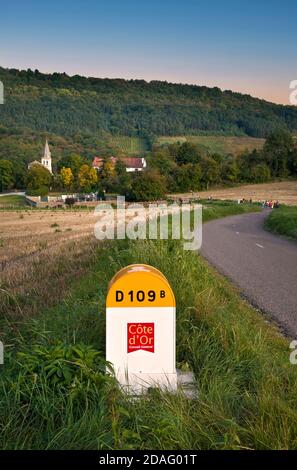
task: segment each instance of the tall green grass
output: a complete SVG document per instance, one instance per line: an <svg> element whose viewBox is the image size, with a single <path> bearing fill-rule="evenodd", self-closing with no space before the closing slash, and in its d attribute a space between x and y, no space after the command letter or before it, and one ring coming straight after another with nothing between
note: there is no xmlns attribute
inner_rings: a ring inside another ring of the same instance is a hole
<svg viewBox="0 0 297 470"><path fill-rule="evenodd" d="M283 235L290 239L297 240L297 207L294 206L290 207L283 206L273 210L270 214L265 221L265 227L266 229L278 234Z"/></svg>
<svg viewBox="0 0 297 470"><path fill-rule="evenodd" d="M203 221L204 223L214 219L220 218L228 216L237 215L253 212L257 212L261 210L260 204L255 203L251 204L247 203L243 204L238 204L233 201L223 200L225 201L215 200L200 200L199 203L201 203L203 207Z"/></svg>
<svg viewBox="0 0 297 470"><path fill-rule="evenodd" d="M284 338L241 298L237 290L226 280L211 269L201 256L196 253L184 251L179 241L138 241L122 240L99 244L91 274L75 283L71 294L58 306L24 323L7 325L9 345L1 380L0 423L0 449L36 448L57 449L247 449L276 449L297 448L297 400L296 396L297 366L290 365L288 341ZM115 272L129 263L148 263L160 269L170 281L177 299L177 366L190 367L196 376L197 398L189 400L182 393L172 394L153 390L138 400L130 399L121 392L113 379L105 376L103 372L105 340L105 301L108 283ZM68 360L71 364L70 375L64 377L64 367L68 367ZM61 380L52 382L52 368ZM77 386L80 393L74 392Z"/></svg>

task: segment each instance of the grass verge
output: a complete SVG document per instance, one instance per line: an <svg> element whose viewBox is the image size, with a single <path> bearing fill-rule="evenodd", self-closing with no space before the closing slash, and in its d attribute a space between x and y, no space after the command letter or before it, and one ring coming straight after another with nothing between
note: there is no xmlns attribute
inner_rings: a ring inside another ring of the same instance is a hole
<svg viewBox="0 0 297 470"><path fill-rule="evenodd" d="M1 196L0 199L0 208L6 210L12 208L24 208L26 204L24 196L16 195L9 195L5 196Z"/></svg>
<svg viewBox="0 0 297 470"><path fill-rule="evenodd" d="M137 241L123 240L99 244L90 273L78 280L62 303L26 321L3 324L9 334L1 380L0 423L0 449L135 449L280 449L297 447L297 401L296 396L297 368L290 364L288 342L253 309L241 299L238 292L230 283L208 266L204 259L192 252L186 252L179 241ZM177 298L177 360L180 367L193 369L197 383L198 397L190 401L181 394L173 395L153 390L146 396L136 401L123 395L113 380L104 374L105 314L105 300L108 282L116 271L128 263L147 263L159 268L169 279ZM231 210L227 203L220 208L214 204L208 211L207 220Z"/></svg>
<svg viewBox="0 0 297 470"><path fill-rule="evenodd" d="M297 240L297 207L295 206L287 207L282 205L279 209L273 210L270 214L266 219L265 224L265 228L270 231L278 234L283 235L290 239Z"/></svg>

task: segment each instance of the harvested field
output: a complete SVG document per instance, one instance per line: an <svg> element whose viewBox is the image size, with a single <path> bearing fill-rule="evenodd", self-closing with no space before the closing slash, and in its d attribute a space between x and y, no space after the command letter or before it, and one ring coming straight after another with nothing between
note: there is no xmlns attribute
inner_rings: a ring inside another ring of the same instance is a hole
<svg viewBox="0 0 297 470"><path fill-rule="evenodd" d="M85 211L62 212L56 211L34 211L1 211L0 240L1 290L0 294L1 306L4 315L31 315L43 308L48 307L58 302L65 295L65 291L74 279L83 275L89 268L98 243L93 234L95 219L93 212Z"/></svg>
<svg viewBox="0 0 297 470"><path fill-rule="evenodd" d="M103 247L94 235L94 225L104 215L87 210L34 210L1 211L0 216L0 265L1 269L0 288L0 314L5 317L32 316L44 309L56 304L62 300L74 279L80 279L83 275L91 270L96 258L96 252L99 246Z"/></svg>
<svg viewBox="0 0 297 470"><path fill-rule="evenodd" d="M261 202L265 200L269 200L278 201L283 204L290 205L297 205L297 181L284 181L278 182L246 185L230 188L213 189L208 191L203 191L191 194L191 197L198 196L203 199L210 197L214 199L227 200L237 200L243 198L248 200L251 199L255 202ZM190 194L180 194L176 197L186 197Z"/></svg>

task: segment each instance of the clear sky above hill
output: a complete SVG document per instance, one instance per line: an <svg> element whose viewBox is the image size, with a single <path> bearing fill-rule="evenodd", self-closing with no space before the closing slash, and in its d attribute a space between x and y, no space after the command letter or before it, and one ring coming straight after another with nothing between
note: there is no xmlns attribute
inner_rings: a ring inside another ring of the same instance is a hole
<svg viewBox="0 0 297 470"><path fill-rule="evenodd" d="M289 0L210 1L188 0L78 0L52 0L48 2L33 0L11 0L7 2L0 2L0 65L6 67L38 69L43 72L62 72L92 76L154 79L214 86L250 94L270 101L289 104L289 83L297 77L297 2Z"/></svg>

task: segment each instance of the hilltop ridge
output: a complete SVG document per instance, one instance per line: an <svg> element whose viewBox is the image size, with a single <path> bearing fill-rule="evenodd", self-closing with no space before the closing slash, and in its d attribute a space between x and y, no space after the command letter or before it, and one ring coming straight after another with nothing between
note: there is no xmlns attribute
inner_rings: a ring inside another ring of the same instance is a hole
<svg viewBox="0 0 297 470"><path fill-rule="evenodd" d="M101 131L113 135L140 136L149 139L158 136L213 134L224 135L244 135L264 138L276 129L283 129L297 133L297 107L280 105L272 103L235 92L195 85L177 84L159 81L132 80L84 77L78 75L70 76L64 73L44 74L38 71L0 68L0 80L4 83L5 93L5 103L0 108L0 125L5 128L26 128L35 131L49 132L62 136L70 136L79 133L96 134Z"/></svg>

